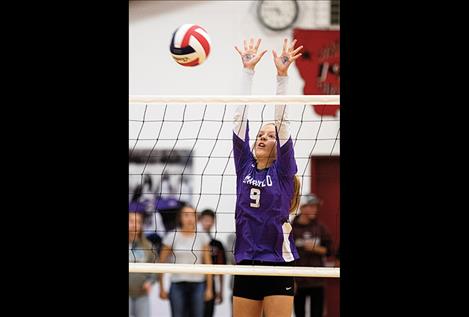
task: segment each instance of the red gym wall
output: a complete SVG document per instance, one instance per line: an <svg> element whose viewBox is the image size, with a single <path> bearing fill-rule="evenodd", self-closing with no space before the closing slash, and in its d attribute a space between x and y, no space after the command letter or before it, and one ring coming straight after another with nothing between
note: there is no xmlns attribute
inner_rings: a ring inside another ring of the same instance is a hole
<svg viewBox="0 0 469 317"><path fill-rule="evenodd" d="M340 240L340 183L339 160L339 156L317 156L311 158L311 191L324 201L319 213L319 220L326 225L332 235L334 251L334 254ZM329 278L327 282L325 294L326 299L325 312L325 316L330 317L339 317L340 313L339 309L340 303L339 291L340 287L339 279L335 278ZM329 257L328 261L334 262L335 257Z"/></svg>

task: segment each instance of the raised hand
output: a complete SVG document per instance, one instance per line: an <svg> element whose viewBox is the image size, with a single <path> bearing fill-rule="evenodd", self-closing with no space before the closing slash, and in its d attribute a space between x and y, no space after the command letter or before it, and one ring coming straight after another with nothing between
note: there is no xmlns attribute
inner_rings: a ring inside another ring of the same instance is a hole
<svg viewBox="0 0 469 317"><path fill-rule="evenodd" d="M249 42L249 45L244 39L244 49L242 52L236 45L235 48L241 56L244 68L246 68L254 70L254 69L256 65L262 57L267 51L267 50L261 51L263 52L258 52L258 49L261 42L261 41L260 37L254 45L254 40L252 37Z"/></svg>
<svg viewBox="0 0 469 317"><path fill-rule="evenodd" d="M277 74L281 76L287 76L289 66L298 58L303 54L298 52L304 47L302 45L295 49L294 47L296 43L296 39L292 41L291 46L288 46L288 39L285 38L284 41L281 55L279 57L274 49L272 51L275 65L277 69Z"/></svg>

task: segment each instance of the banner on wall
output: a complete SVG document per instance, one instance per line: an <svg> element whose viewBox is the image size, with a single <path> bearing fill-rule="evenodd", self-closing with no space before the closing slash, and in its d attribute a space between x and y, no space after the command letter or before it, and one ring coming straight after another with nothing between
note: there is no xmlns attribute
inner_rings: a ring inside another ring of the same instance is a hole
<svg viewBox="0 0 469 317"><path fill-rule="evenodd" d="M299 29L293 29L293 38L297 40L297 46L303 45L302 56L296 60L296 65L305 83L303 91L304 95L335 95L340 94L340 31L334 30L321 30ZM327 116L337 116L340 106L338 105L327 106L323 105L313 105L314 110L318 115Z"/></svg>

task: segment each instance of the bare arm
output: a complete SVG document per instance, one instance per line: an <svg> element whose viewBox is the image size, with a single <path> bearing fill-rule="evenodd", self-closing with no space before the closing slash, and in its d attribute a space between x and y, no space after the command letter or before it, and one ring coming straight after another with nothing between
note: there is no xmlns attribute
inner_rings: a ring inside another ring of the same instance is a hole
<svg viewBox="0 0 469 317"><path fill-rule="evenodd" d="M160 263L166 263L171 253L172 249L168 246L163 244L162 249L160 255ZM164 277L163 279L164 274L160 272L159 277L160 297L162 299L167 299L169 298L169 294L165 291L164 286Z"/></svg>
<svg viewBox="0 0 469 317"><path fill-rule="evenodd" d="M147 278L143 285L143 287L145 290L147 294L149 294L153 285L156 281L158 279L158 275L153 273L149 273L148 275L147 273ZM150 246L151 250L147 251L145 251L147 255L147 259L146 262L152 263L156 263L158 258L157 257L157 252L154 246L152 245Z"/></svg>
<svg viewBox="0 0 469 317"><path fill-rule="evenodd" d="M223 301L223 293L224 275L217 275L217 277L219 280L219 290L216 294L216 298L215 299L217 304L221 304Z"/></svg>
<svg viewBox="0 0 469 317"><path fill-rule="evenodd" d="M305 250L307 251L321 255L325 255L327 252L327 248L322 246L315 245L314 243L310 241L306 241L304 247Z"/></svg>
<svg viewBox="0 0 469 317"><path fill-rule="evenodd" d="M206 280L205 299L206 301L211 300L213 297L213 275L211 274L206 274ZM210 247L208 244L204 246L203 257L203 263L206 264L212 264L212 260L210 252Z"/></svg>

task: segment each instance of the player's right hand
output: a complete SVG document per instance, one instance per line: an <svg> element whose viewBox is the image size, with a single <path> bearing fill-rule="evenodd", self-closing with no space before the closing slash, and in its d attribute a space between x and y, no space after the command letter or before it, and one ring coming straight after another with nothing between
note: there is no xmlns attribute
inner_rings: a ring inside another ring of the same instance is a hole
<svg viewBox="0 0 469 317"><path fill-rule="evenodd" d="M251 38L248 44L246 40L242 41L244 42L244 50L241 51L236 45L235 48L237 50L241 57L244 68L249 68L247 69L255 70L254 69L256 65L267 51L267 50L261 51L263 52L258 52L258 49L261 42L261 41L260 37L254 45L254 40L255 39Z"/></svg>

